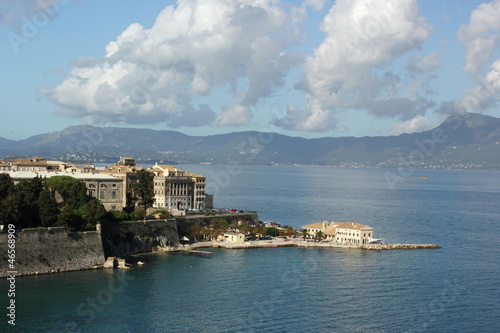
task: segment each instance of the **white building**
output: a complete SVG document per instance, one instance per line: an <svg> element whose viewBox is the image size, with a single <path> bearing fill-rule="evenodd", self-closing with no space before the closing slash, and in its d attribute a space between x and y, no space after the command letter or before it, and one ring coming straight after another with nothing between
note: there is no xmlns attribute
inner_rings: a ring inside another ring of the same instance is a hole
<svg viewBox="0 0 500 333"><path fill-rule="evenodd" d="M368 244L373 237L373 228L359 223L349 222L334 222L328 223L326 220L321 223L314 223L302 226L302 229L306 230L310 238L314 238L317 232L321 231L325 236L326 240L330 240L340 244L361 245Z"/></svg>

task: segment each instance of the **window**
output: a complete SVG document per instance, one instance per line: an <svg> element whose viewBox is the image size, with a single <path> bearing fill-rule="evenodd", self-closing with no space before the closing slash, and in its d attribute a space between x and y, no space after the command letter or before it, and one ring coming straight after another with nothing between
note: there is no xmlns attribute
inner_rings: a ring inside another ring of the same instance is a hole
<svg viewBox="0 0 500 333"><path fill-rule="evenodd" d="M116 199L117 197L117 192L116 191L112 191L111 197L113 198L111 199Z"/></svg>
<svg viewBox="0 0 500 333"><path fill-rule="evenodd" d="M100 199L104 199L105 197L105 191L102 191L101 189L100 194Z"/></svg>
<svg viewBox="0 0 500 333"><path fill-rule="evenodd" d="M100 184L100 188L102 189L106 189L108 187L104 184Z"/></svg>

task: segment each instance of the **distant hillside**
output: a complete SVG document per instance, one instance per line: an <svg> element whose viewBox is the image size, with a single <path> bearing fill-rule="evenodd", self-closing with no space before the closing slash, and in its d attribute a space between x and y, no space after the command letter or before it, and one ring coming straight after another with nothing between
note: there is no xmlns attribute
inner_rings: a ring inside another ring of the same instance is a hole
<svg viewBox="0 0 500 333"><path fill-rule="evenodd" d="M114 162L124 155L134 157L143 163L151 163L157 161L165 163L187 163L290 164L359 167L396 167L410 163L414 168L500 169L500 118L476 114L467 114L449 118L435 129L424 132L383 137L352 137L307 139L270 133L254 132L243 132L206 136L190 136L174 131L161 131L145 129L105 128L82 125L70 127L60 131L33 136L25 140L15 141L0 138L0 154L1 158L39 156L46 158L79 162Z"/></svg>

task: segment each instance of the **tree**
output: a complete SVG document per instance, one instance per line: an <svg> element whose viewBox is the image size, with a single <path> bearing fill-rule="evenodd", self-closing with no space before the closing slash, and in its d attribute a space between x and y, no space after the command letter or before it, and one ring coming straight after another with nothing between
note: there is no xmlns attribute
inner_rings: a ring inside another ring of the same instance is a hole
<svg viewBox="0 0 500 333"><path fill-rule="evenodd" d="M297 231L292 227L289 227L285 228L285 235L288 236L293 236L297 235Z"/></svg>
<svg viewBox="0 0 500 333"><path fill-rule="evenodd" d="M273 227L267 227L266 230L266 235L273 236L271 237L275 237L279 236L279 230L277 228Z"/></svg>
<svg viewBox="0 0 500 333"><path fill-rule="evenodd" d="M1 202L14 191L14 184L10 175L3 173L1 174L0 175L0 202Z"/></svg>
<svg viewBox="0 0 500 333"><path fill-rule="evenodd" d="M31 228L40 226L39 207L39 196L43 189L43 179L37 177L30 180L22 180L15 186L12 195L10 205L11 205L13 222L17 228Z"/></svg>
<svg viewBox="0 0 500 333"><path fill-rule="evenodd" d="M318 242L320 242L326 238L326 236L323 232L323 231L320 230L316 232L315 236L315 240Z"/></svg>
<svg viewBox="0 0 500 333"><path fill-rule="evenodd" d="M11 203L12 195L14 191L14 184L9 174L0 174L0 224L5 226L4 227L7 231L7 225L13 222L13 212Z"/></svg>
<svg viewBox="0 0 500 333"><path fill-rule="evenodd" d="M153 180L154 176L144 169L142 169L136 172L137 178L137 182L132 185L135 193L138 198L139 198L138 205L143 207L145 211L149 207L151 207L154 203L154 185Z"/></svg>
<svg viewBox="0 0 500 333"><path fill-rule="evenodd" d="M108 214L106 210L100 201L96 199L92 199L84 205L78 210L80 214L84 223L84 225L79 229L86 230L95 230L96 225L103 222L107 220Z"/></svg>
<svg viewBox="0 0 500 333"><path fill-rule="evenodd" d="M65 207L69 207L69 209L75 210L86 204L91 198L87 195L87 189L85 183L82 182L70 176L54 176L47 179L46 182L49 188L53 191L57 192L61 197L63 201L62 205Z"/></svg>
<svg viewBox="0 0 500 333"><path fill-rule="evenodd" d="M307 237L308 238L309 235L307 230L305 229L301 229L300 233L304 241Z"/></svg>
<svg viewBox="0 0 500 333"><path fill-rule="evenodd" d="M58 216L58 220L56 224L58 226L64 226L70 231L83 231L84 226L85 222L82 217L77 211L67 208L66 208L62 210L62 211Z"/></svg>
<svg viewBox="0 0 500 333"><path fill-rule="evenodd" d="M202 235L202 228L200 223L199 222L195 222L195 223L189 226L189 234L194 241L195 242L197 242L197 237Z"/></svg>
<svg viewBox="0 0 500 333"><path fill-rule="evenodd" d="M40 223L42 227L50 227L54 226L57 222L57 217L59 213L59 209L55 197L54 192L50 191L46 185L43 190L40 192L38 201L39 209L39 213Z"/></svg>
<svg viewBox="0 0 500 333"><path fill-rule="evenodd" d="M210 222L210 227L212 231L212 239L216 239L220 234L228 230L228 223L225 219L221 218L212 218Z"/></svg>

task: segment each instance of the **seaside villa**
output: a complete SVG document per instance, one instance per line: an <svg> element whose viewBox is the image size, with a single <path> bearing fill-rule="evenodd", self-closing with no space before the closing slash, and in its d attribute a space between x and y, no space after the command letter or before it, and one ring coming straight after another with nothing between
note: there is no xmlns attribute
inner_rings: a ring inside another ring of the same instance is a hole
<svg viewBox="0 0 500 333"><path fill-rule="evenodd" d="M365 245L369 244L373 237L373 228L359 223L349 222L333 222L329 223L326 220L320 223L314 223L301 226L308 234L308 238L314 238L320 230L323 234L326 240L333 241L340 244Z"/></svg>

